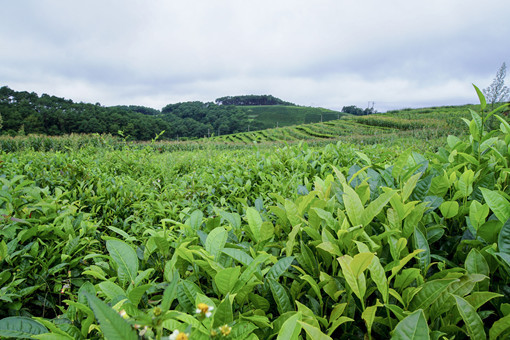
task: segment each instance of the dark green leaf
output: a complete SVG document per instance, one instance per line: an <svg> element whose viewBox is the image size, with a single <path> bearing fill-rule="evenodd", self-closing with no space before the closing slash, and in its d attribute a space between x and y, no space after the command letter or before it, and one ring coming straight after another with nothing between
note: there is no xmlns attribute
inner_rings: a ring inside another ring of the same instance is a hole
<svg viewBox="0 0 510 340"><path fill-rule="evenodd" d="M467 332L471 339L486 339L486 336L483 323L480 317L477 313L473 306L461 297L453 295L456 301L457 308L466 326Z"/></svg>
<svg viewBox="0 0 510 340"><path fill-rule="evenodd" d="M494 322L494 323L491 328L490 327L489 334L490 340L494 340L498 339L499 335L500 335L507 330L510 329L510 314Z"/></svg>
<svg viewBox="0 0 510 340"><path fill-rule="evenodd" d="M457 279L439 279L437 280L429 281L420 286L421 288L411 301L409 305L409 309L411 310L426 309L440 296L442 292L446 290L449 285L453 282L459 281Z"/></svg>
<svg viewBox="0 0 510 340"><path fill-rule="evenodd" d="M218 327L226 324L230 324L233 320L232 304L232 300L230 296L228 294L218 306L216 311L214 312L213 327Z"/></svg>
<svg viewBox="0 0 510 340"><path fill-rule="evenodd" d="M274 264L266 275L265 277L268 278L272 278L270 279L276 280L288 269L294 260L294 256L289 256L280 259Z"/></svg>
<svg viewBox="0 0 510 340"><path fill-rule="evenodd" d="M498 248L499 252L509 254L510 256L510 220L509 218L504 224L502 228L499 233L498 240Z"/></svg>
<svg viewBox="0 0 510 340"><path fill-rule="evenodd" d="M415 227L413 235L414 246L415 250L421 249L424 251L417 254L417 258L418 257L421 270L424 276L425 272L430 264L431 259L430 258L430 248L428 242L426 238L421 231Z"/></svg>
<svg viewBox="0 0 510 340"><path fill-rule="evenodd" d="M134 283L135 279L137 275L138 267L138 259L135 250L131 246L124 242L119 240L110 239L106 242L106 246L110 255L117 265L119 278L123 283Z"/></svg>
<svg viewBox="0 0 510 340"><path fill-rule="evenodd" d="M293 306L290 301L289 297L284 287L276 281L272 279L267 279L274 299L277 305L278 310L280 314L294 310Z"/></svg>
<svg viewBox="0 0 510 340"><path fill-rule="evenodd" d="M422 309L419 309L414 312L406 317L398 323L393 332L391 339L394 340L426 340L430 339L429 327L428 326Z"/></svg>
<svg viewBox="0 0 510 340"><path fill-rule="evenodd" d="M131 327L118 313L96 297L85 293L87 297L90 307L93 311L104 335L107 340L121 339L132 340L138 340L138 335Z"/></svg>
<svg viewBox="0 0 510 340"><path fill-rule="evenodd" d="M38 322L27 317L17 316L9 317L0 320L0 336L3 337L23 339L30 339L34 335L48 333L48 329Z"/></svg>

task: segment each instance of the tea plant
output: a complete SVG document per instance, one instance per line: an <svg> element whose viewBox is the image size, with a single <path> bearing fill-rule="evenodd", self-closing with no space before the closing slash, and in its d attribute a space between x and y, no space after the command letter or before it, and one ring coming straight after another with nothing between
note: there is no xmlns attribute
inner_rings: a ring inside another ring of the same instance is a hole
<svg viewBox="0 0 510 340"><path fill-rule="evenodd" d="M387 150L384 145L360 147L340 142L317 148L304 144L232 150L207 149L203 151L159 152L157 145L119 148L104 146L46 153L31 151L2 154L0 202L0 317L0 337L57 339L363 339L504 339L510 336L510 211L509 166L510 124L498 114L504 107L488 112L483 94L475 87L481 102L480 111L469 110L470 119L464 118L470 133L468 138L449 137L436 152L418 153L416 148ZM500 123L498 130L491 129L490 119Z"/></svg>

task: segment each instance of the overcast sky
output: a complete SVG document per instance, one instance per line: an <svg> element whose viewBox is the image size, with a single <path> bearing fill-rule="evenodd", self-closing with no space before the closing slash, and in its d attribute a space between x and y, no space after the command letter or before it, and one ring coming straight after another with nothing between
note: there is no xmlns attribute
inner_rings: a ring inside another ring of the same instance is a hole
<svg viewBox="0 0 510 340"><path fill-rule="evenodd" d="M373 101L378 112L398 108L477 103L477 98L471 84L487 87L504 61L510 66L510 0L397 0L307 0L203 0L164 1L90 0L86 1L4 0L0 8L0 85L16 90L50 94L69 99L106 105L143 105L159 109L170 103L197 100L207 102L226 95L268 94L302 105L340 109L348 104L364 108Z"/></svg>

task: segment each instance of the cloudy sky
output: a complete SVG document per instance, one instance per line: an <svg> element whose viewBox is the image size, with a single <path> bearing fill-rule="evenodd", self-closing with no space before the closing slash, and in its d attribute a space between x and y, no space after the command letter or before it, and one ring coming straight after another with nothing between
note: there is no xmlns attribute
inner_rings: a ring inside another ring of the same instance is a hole
<svg viewBox="0 0 510 340"><path fill-rule="evenodd" d="M19 0L1 2L0 19L0 85L16 90L50 94L78 101L115 105L143 105L159 109L167 104L192 100L211 101L226 95L268 94L302 105L340 109L346 105L366 106L373 101L378 112L396 108L477 103L477 97L470 84L487 87L504 61L510 66L510 1L506 0L386 0L244 0L149 0L90 0L86 1Z"/></svg>

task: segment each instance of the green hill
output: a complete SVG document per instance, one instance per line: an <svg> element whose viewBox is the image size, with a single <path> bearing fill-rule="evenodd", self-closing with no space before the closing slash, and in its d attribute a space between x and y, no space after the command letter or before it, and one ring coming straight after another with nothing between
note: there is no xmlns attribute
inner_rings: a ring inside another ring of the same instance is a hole
<svg viewBox="0 0 510 340"><path fill-rule="evenodd" d="M290 142L302 140L343 140L368 143L375 142L380 142L386 139L396 139L415 138L428 140L449 135L461 135L467 132L466 126L460 123L460 117L470 117L469 109L478 110L479 106L471 105L452 106L397 110L388 112L363 116L356 116L323 109L312 108L280 106L276 107L249 107L249 118L254 122L260 121L274 128L213 137L212 140L220 142L235 143L269 142L284 141ZM323 116L320 123L321 112Z"/></svg>
<svg viewBox="0 0 510 340"><path fill-rule="evenodd" d="M334 120L348 115L349 114L322 108L296 106L278 105L259 105L255 106L237 106L246 113L250 121L250 130L258 130L279 127L322 122Z"/></svg>

